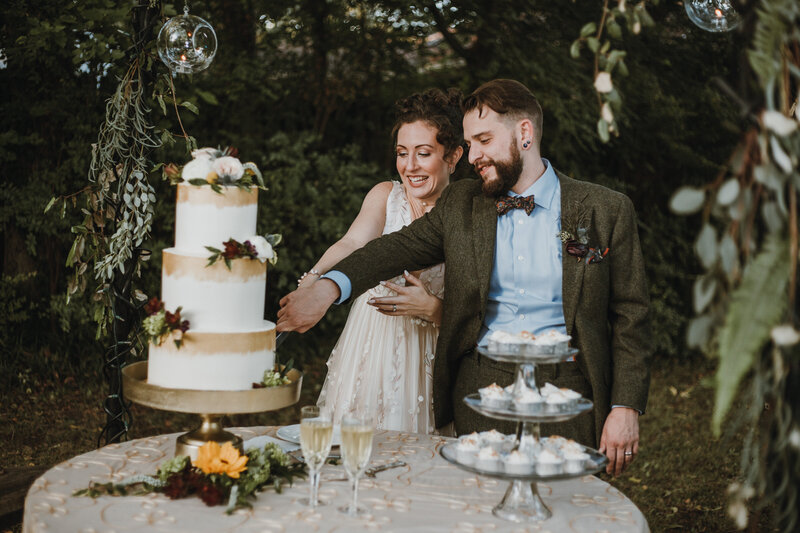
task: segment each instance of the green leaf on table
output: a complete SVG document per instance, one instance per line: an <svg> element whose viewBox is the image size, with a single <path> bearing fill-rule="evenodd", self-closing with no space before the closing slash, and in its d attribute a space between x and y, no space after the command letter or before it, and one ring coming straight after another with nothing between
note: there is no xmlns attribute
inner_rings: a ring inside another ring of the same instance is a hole
<svg viewBox="0 0 800 533"><path fill-rule="evenodd" d="M786 294L790 270L789 241L783 236L769 233L763 248L744 271L742 282L732 295L725 322L718 335L720 364L715 377L716 385L715 405L712 420L712 428L716 436L720 434L721 425L730 408L742 378L750 370L770 336L771 328L783 320L788 300Z"/></svg>

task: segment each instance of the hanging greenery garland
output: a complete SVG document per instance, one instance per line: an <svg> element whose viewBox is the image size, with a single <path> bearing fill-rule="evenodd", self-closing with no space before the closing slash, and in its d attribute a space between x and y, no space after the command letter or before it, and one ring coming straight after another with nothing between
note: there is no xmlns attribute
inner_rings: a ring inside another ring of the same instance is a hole
<svg viewBox="0 0 800 533"><path fill-rule="evenodd" d="M770 507L773 520L782 532L796 531L800 523L800 367L800 331L797 296L799 239L798 204L800 145L800 40L796 31L800 24L800 5L794 0L764 0L736 3L751 35L750 46L742 65L746 80L742 91L757 87L760 93L749 103L746 95L724 87L742 105L750 124L726 165L705 187L679 187L669 202L675 214L689 215L702 212L702 225L694 247L705 272L694 285L694 308L697 315L688 326L687 344L720 359L715 381L716 399L711 422L716 435L744 430L742 457L742 482L729 486L729 515L742 530L764 509ZM625 75L624 51L613 46L611 41L621 39L620 22L626 23L635 35L649 22L644 0L631 7L621 0L611 9L605 0L600 23L587 22L571 49L576 59L584 46L595 54L595 84L600 112L597 130L602 141L607 142L610 134L620 134L612 117L622 105L611 75ZM727 416L734 407L734 399L743 400L736 404L736 416ZM738 21L736 13L727 13L733 22Z"/></svg>

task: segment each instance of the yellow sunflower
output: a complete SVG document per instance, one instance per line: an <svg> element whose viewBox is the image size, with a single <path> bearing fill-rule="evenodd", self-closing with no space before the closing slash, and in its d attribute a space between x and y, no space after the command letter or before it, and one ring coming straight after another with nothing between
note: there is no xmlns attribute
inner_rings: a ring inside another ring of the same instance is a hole
<svg viewBox="0 0 800 533"><path fill-rule="evenodd" d="M229 442L221 446L215 441L210 441L199 448L197 458L192 464L200 469L206 474L212 474L216 473L225 474L234 479L239 478L239 474L245 470L248 459L247 455L241 455L237 449Z"/></svg>

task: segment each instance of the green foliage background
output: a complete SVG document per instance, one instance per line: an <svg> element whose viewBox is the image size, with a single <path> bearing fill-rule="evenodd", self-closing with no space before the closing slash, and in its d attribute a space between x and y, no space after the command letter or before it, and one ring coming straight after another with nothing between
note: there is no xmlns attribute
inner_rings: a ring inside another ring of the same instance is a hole
<svg viewBox="0 0 800 533"><path fill-rule="evenodd" d="M513 77L531 87L545 109L543 153L563 172L621 190L633 198L640 218L640 235L646 255L653 307L653 340L658 358L685 357L684 329L691 310L689 291L698 267L692 253L695 221L669 214L666 201L679 184L704 184L719 171L739 135L739 116L711 81L713 77L731 78L741 48L733 35L711 35L691 26L678 2L662 2L650 11L659 26L636 39L622 32L630 77L616 81L626 101L619 122L623 134L606 145L599 143L595 127L597 105L592 88L590 58L571 60L568 49L584 22L597 18L601 5L591 0L552 2L525 0L419 2L342 0L283 0L267 2L213 1L192 4L192 12L212 22L219 38L219 52L208 71L175 80L183 127L203 146L237 146L242 159L255 162L264 173L270 191L260 194L259 231L284 234L279 263L268 273L267 318L274 319L279 299L294 287L295 281L351 223L367 190L375 183L395 176L390 135L394 100L427 87L456 86L467 92L493 77ZM0 16L0 39L3 130L0 134L0 243L3 260L0 284L0 385L17 386L27 373L99 372L107 339L95 340L90 307L91 285L67 307L64 300L69 272L63 265L73 239L69 228L81 220L80 201L60 212L42 212L50 197L72 195L86 185L89 162L105 106L125 68L130 45L130 6L107 0L88 0L79 3L9 0ZM159 294L161 249L172 242L175 191L155 173L150 177L158 198L150 248L154 253L136 286L149 295ZM338 307L315 330L284 345L286 356L301 362L327 356L348 311ZM152 118L157 127L178 136L181 131L169 101L164 114L157 100L151 100ZM188 161L184 145L179 142L152 153L153 163ZM462 167L462 177L471 180L470 170ZM175 13L175 6L165 5L165 13Z"/></svg>

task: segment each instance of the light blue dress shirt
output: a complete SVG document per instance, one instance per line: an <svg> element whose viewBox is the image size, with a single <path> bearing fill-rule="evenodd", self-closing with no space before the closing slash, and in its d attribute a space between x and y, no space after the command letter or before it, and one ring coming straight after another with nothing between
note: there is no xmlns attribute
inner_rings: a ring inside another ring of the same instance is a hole
<svg viewBox="0 0 800 533"><path fill-rule="evenodd" d="M486 345L486 337L492 331L498 330L516 334L523 330L538 334L554 329L566 334L562 295L562 244L559 238L561 210L561 194L560 183L549 161L543 159L546 168L542 176L520 195L509 190L509 196L534 196L535 207L529 216L523 209L513 209L498 217L493 265L488 296L486 317L477 343L482 346Z"/></svg>

